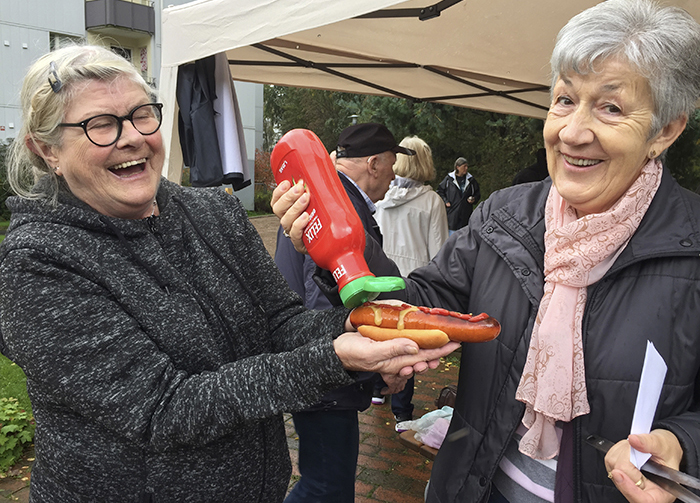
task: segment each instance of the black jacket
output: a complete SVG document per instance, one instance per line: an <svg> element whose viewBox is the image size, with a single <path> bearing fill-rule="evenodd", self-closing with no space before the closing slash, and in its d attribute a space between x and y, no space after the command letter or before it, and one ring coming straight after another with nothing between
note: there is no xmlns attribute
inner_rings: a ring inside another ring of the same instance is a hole
<svg viewBox="0 0 700 503"><path fill-rule="evenodd" d="M316 402L324 392L352 382L333 350L332 336L342 332L347 310L307 311L280 275L237 198L218 190L183 188L162 179L157 198L161 216L145 220L124 220L103 216L69 194L61 194L56 208L46 201L7 199L12 215L10 230L0 249L0 329L6 345L3 352L24 370L37 424L35 440L36 460L32 473L30 502L135 502L151 496L155 501L184 502L282 501L292 472L281 412L299 410Z"/></svg>
<svg viewBox="0 0 700 503"><path fill-rule="evenodd" d="M478 182L470 173L466 174L468 183L463 193L457 181L455 172L453 171L447 175L439 185L437 191L446 204L449 202L450 206L446 206L448 221L448 226L450 230L457 230L465 226L469 223L469 219L473 211L474 205L478 203L481 197L480 188ZM474 197L474 203L470 203L466 200L470 197Z"/></svg>
<svg viewBox="0 0 700 503"><path fill-rule="evenodd" d="M190 168L190 180L193 187L221 186L223 178L223 167L215 123L214 103L216 96L214 73L216 59L212 56L179 66L178 71L176 96L179 108L178 124L180 141L184 164Z"/></svg>
<svg viewBox="0 0 700 503"><path fill-rule="evenodd" d="M575 502L621 502L626 501L607 476L602 454L582 441L593 432L616 442L628 436L647 342L651 340L669 366L653 428L667 428L678 437L685 453L681 469L697 477L700 473L700 247L700 197L680 187L665 168L659 190L631 241L604 277L590 287L582 325L587 389L591 413L573 420ZM409 275L404 301L472 313L486 312L500 321L503 329L498 338L488 343L463 345L457 398L448 435L460 432L442 445L435 461L427 501L431 503L481 502L488 498L491 481L507 445L522 418L525 406L514 398L526 358L533 324L543 291L544 230L544 209L551 179L497 191L475 211L469 226L451 237L431 263Z"/></svg>

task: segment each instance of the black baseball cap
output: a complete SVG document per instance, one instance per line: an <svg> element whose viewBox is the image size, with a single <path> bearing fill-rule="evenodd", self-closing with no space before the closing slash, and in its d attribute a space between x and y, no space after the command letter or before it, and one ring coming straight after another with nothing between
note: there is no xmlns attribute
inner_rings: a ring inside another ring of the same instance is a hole
<svg viewBox="0 0 700 503"><path fill-rule="evenodd" d="M383 152L390 151L407 155L415 155L415 151L398 145L392 133L384 125L376 123L363 123L350 126L342 131L337 144L336 153L336 158L348 157L350 158L372 156Z"/></svg>

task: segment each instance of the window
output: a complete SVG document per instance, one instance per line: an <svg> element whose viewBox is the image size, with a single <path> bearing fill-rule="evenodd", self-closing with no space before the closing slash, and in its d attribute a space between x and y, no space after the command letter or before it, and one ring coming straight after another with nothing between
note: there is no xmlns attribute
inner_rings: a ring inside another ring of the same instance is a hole
<svg viewBox="0 0 700 503"><path fill-rule="evenodd" d="M121 56L127 60L127 61L132 62L132 53L131 49L118 46L111 46L110 49L116 54Z"/></svg>
<svg viewBox="0 0 700 503"><path fill-rule="evenodd" d="M73 36L56 33L50 33L50 50L53 51L66 46L79 44L84 41L81 37L77 37Z"/></svg>

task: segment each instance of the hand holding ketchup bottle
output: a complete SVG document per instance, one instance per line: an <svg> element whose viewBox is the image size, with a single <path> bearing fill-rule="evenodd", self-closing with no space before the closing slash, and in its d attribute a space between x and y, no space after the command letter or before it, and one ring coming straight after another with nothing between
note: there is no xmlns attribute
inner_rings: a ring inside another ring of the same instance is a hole
<svg viewBox="0 0 700 503"><path fill-rule="evenodd" d="M313 132L303 129L294 129L285 134L276 145L271 155L271 167L277 183L288 180L293 184L303 179L311 199L306 210L311 217L304 231L302 239L310 256L319 267L329 270L338 284L341 300L346 307L353 308L375 298L381 293L406 288L403 279L396 277L375 277L370 271L364 259L365 233L362 223L346 193L333 164L321 141Z"/></svg>

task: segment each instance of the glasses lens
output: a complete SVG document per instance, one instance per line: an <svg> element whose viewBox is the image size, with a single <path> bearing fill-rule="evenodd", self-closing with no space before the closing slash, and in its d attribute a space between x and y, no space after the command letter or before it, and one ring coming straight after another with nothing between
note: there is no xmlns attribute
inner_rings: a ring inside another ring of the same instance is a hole
<svg viewBox="0 0 700 503"><path fill-rule="evenodd" d="M119 132L119 128L118 119L111 115L101 115L89 119L85 125L85 131L89 139L98 145L106 146L114 143L117 139Z"/></svg>
<svg viewBox="0 0 700 503"><path fill-rule="evenodd" d="M131 115L131 121L136 129L143 135L149 135L154 133L160 128L162 117L160 107L154 104L146 104L134 109Z"/></svg>

